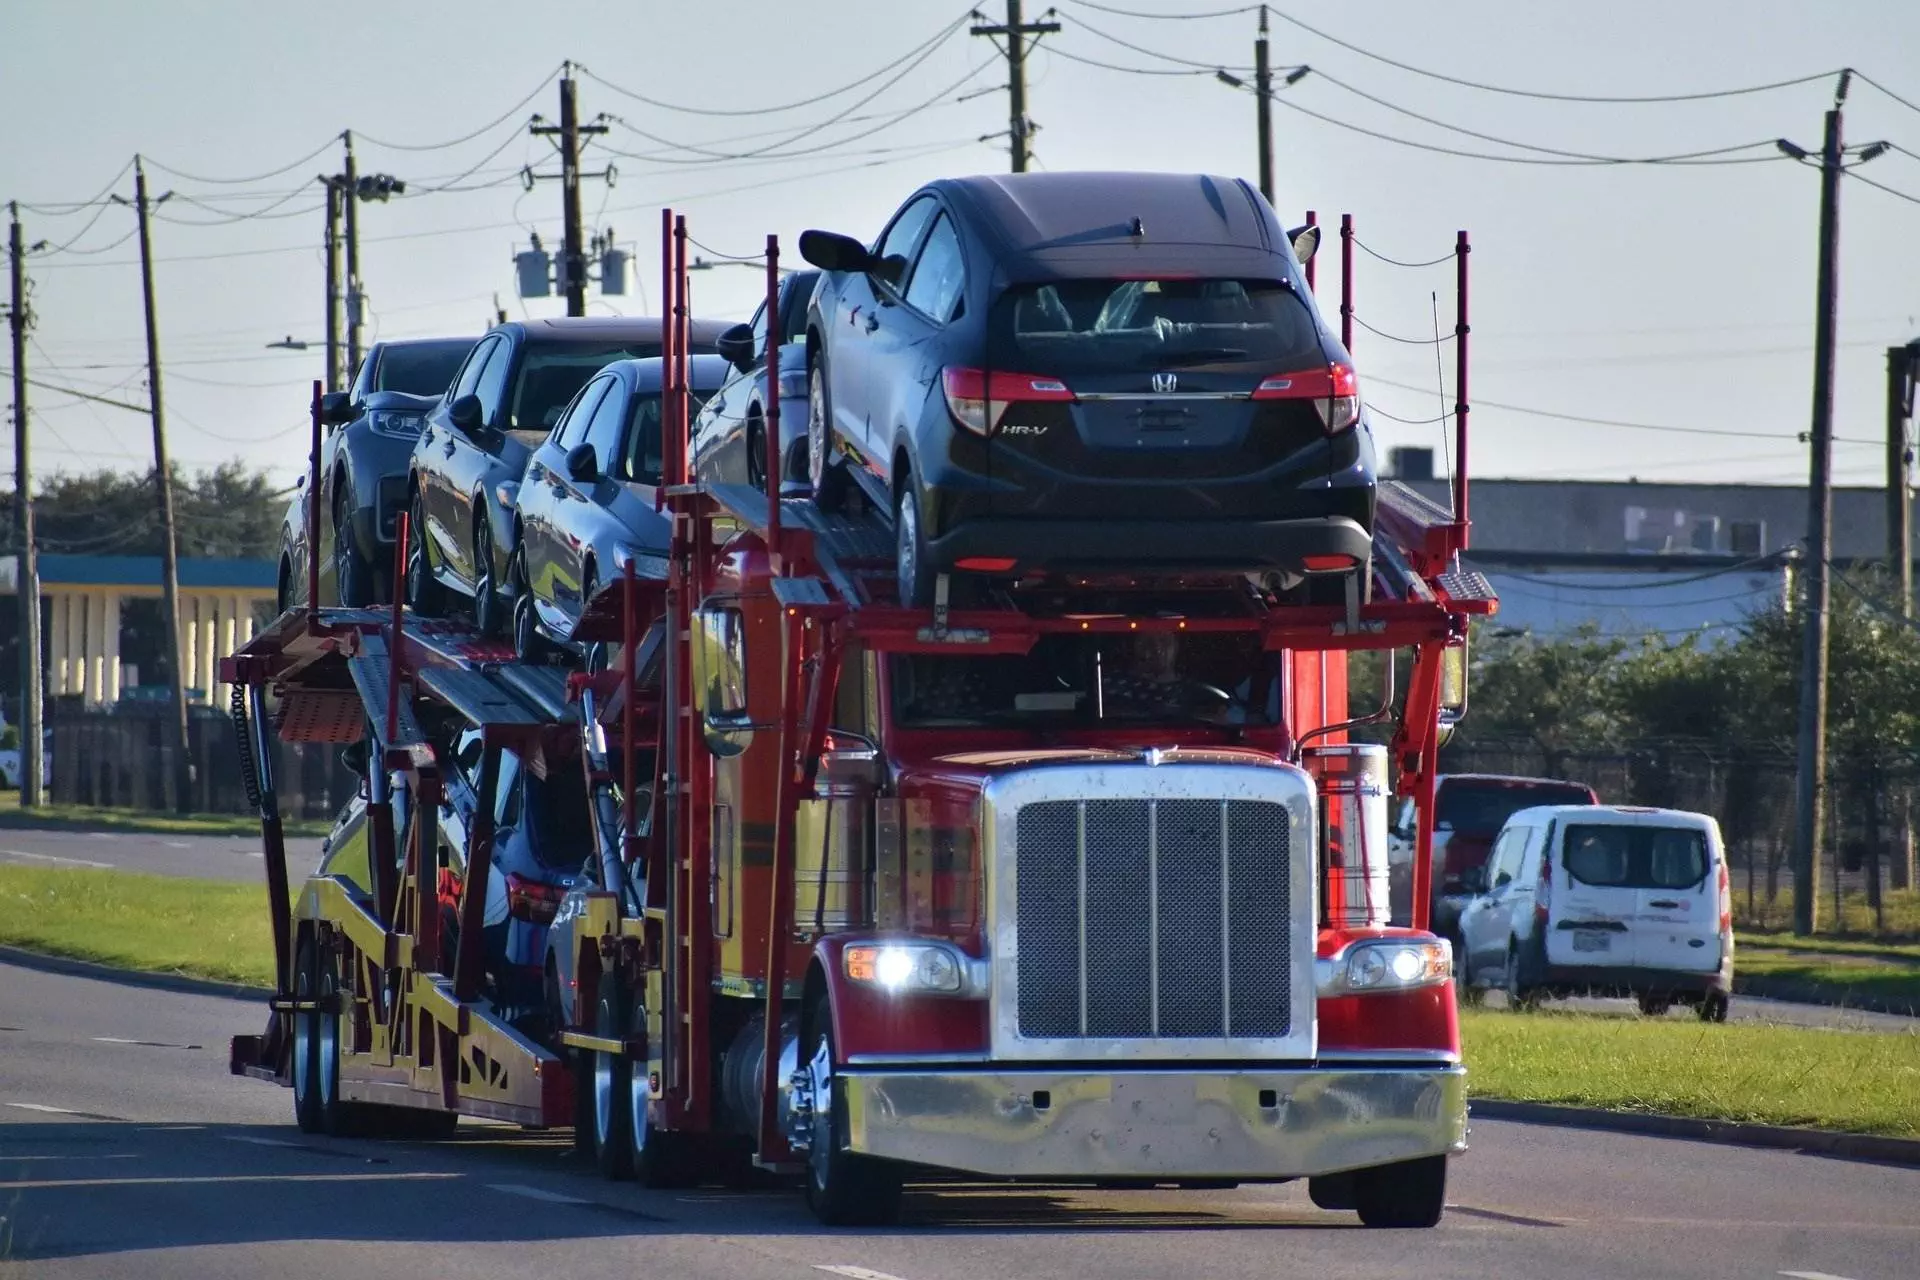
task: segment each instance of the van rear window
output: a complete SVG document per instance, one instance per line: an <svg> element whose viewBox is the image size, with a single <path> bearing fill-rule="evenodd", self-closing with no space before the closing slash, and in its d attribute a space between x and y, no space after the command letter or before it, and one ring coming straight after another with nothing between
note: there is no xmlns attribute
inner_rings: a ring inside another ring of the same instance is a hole
<svg viewBox="0 0 1920 1280"><path fill-rule="evenodd" d="M1708 854L1703 833L1694 829L1614 825L1571 825L1565 830L1563 864L1576 881L1589 886L1643 889L1687 889L1699 884L1708 871Z"/></svg>

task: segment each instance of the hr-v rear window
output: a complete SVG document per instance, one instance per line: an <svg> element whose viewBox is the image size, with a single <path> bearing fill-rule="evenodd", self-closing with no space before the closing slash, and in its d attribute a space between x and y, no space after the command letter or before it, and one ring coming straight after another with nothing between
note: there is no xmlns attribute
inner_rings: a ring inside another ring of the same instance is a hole
<svg viewBox="0 0 1920 1280"><path fill-rule="evenodd" d="M1593 793L1586 787L1575 784L1476 783L1449 781L1441 785L1437 799L1436 822L1446 824L1461 834L1488 837L1494 835L1512 814L1529 807L1547 805L1584 805L1594 803Z"/></svg>
<svg viewBox="0 0 1920 1280"><path fill-rule="evenodd" d="M1575 825L1565 828L1563 864L1575 880L1590 886L1642 889L1686 889L1697 885L1708 872L1708 855L1704 835L1695 829L1608 825Z"/></svg>
<svg viewBox="0 0 1920 1280"><path fill-rule="evenodd" d="M1269 372L1311 368L1327 361L1309 305L1282 283L1239 279L1085 279L1012 286L999 297L989 319L989 357L994 367L1067 376L1156 370L1202 365L1247 364Z"/></svg>

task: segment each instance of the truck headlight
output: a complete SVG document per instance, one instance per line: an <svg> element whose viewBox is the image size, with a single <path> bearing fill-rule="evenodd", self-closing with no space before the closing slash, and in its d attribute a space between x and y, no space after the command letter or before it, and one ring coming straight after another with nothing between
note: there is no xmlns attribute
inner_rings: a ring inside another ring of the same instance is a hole
<svg viewBox="0 0 1920 1280"><path fill-rule="evenodd" d="M1353 943L1335 956L1317 963L1319 994L1323 996L1399 992L1440 984L1448 980L1452 972L1451 943L1441 938L1386 938Z"/></svg>
<svg viewBox="0 0 1920 1280"><path fill-rule="evenodd" d="M850 944L843 952L843 968L849 980L892 993L908 993L960 995L969 987L969 960L955 947L946 943L916 940Z"/></svg>

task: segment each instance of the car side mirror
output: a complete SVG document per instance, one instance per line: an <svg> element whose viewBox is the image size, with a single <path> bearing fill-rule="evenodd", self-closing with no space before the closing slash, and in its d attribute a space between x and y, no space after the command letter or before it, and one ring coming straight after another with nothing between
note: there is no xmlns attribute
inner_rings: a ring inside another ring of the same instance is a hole
<svg viewBox="0 0 1920 1280"><path fill-rule="evenodd" d="M358 742L352 743L341 750L339 758L343 766L356 775L363 779L367 777L369 749L365 738Z"/></svg>
<svg viewBox="0 0 1920 1280"><path fill-rule="evenodd" d="M590 483L597 479L598 474L597 457L593 446L588 443L581 443L569 450L565 460L568 473L571 479L579 483Z"/></svg>
<svg viewBox="0 0 1920 1280"><path fill-rule="evenodd" d="M802 257L812 265L826 271L841 272L869 271L873 269L874 260L864 245L851 237L837 233L811 229L802 232L799 238L799 249Z"/></svg>
<svg viewBox="0 0 1920 1280"><path fill-rule="evenodd" d="M482 427L483 412L481 403L477 395L468 394L453 401L449 407L449 419L454 426L464 432L475 433Z"/></svg>
<svg viewBox="0 0 1920 1280"><path fill-rule="evenodd" d="M355 417L351 395L347 392L330 392L322 397L320 409L322 422L328 425L343 425L352 421Z"/></svg>
<svg viewBox="0 0 1920 1280"><path fill-rule="evenodd" d="M750 324L741 323L730 327L717 336L715 344L717 352L735 368L743 372L753 368L756 358L753 328Z"/></svg>
<svg viewBox="0 0 1920 1280"><path fill-rule="evenodd" d="M1303 266L1311 260L1318 248L1321 237L1320 228L1316 225L1307 225L1295 228L1288 233L1293 249L1298 260Z"/></svg>
<svg viewBox="0 0 1920 1280"><path fill-rule="evenodd" d="M1481 894L1487 891L1486 871L1484 867L1475 867L1462 870L1459 879L1459 884L1463 892L1470 894Z"/></svg>

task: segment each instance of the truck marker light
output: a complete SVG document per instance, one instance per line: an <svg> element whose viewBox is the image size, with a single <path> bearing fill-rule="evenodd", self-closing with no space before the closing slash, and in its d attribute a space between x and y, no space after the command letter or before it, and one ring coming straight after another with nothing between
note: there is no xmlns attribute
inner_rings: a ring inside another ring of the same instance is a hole
<svg viewBox="0 0 1920 1280"><path fill-rule="evenodd" d="M1014 557L966 557L955 560L955 569L982 572L1005 572L1011 570L1017 562Z"/></svg>

